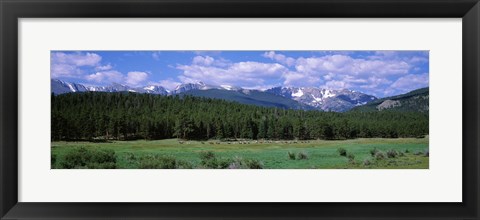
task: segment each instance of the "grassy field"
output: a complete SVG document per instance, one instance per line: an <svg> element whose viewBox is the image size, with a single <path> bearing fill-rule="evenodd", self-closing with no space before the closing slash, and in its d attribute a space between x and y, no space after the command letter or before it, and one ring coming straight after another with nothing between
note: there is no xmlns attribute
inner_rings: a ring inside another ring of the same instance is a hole
<svg viewBox="0 0 480 220"><path fill-rule="evenodd" d="M428 137L426 138L409 138L387 139L374 138L370 139L335 140L330 141L322 140L298 141L275 141L262 143L253 141L246 142L194 141L181 142L175 139L148 141L141 140L135 141L115 141L108 143L76 142L52 142L52 155L55 159L52 163L52 168L58 168L68 152L79 147L84 147L88 149L110 149L115 152L116 164L116 169L135 169L141 167L131 159L140 157L155 156L165 156L189 163L194 168L202 168L200 154L208 151L213 152L216 157L222 159L242 158L260 161L264 169L340 169L348 168L371 169L428 169L429 165L428 148ZM385 158L372 156L370 151L375 148L384 153ZM399 154L394 157L387 157L388 150L394 150ZM341 156L337 149L342 148L347 151L347 155ZM299 159L299 153L305 154L307 158ZM296 155L289 158L289 153Z"/></svg>

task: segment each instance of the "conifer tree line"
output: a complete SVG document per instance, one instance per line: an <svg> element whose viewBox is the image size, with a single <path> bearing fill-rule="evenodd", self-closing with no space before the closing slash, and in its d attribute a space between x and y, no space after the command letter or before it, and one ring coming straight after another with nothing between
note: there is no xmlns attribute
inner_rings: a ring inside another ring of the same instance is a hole
<svg viewBox="0 0 480 220"><path fill-rule="evenodd" d="M215 139L230 140L239 139L298 140L317 139L342 139L379 137L384 138L411 137L419 137L429 134L428 113L383 111L377 112L347 112L343 113L299 110L290 110L247 105L216 99L212 99L188 96L166 96L132 93L118 93L86 92L84 93L70 93L51 96L51 137L53 141L68 140L122 140L145 139L149 140L173 138L178 138L188 140L202 140Z"/></svg>

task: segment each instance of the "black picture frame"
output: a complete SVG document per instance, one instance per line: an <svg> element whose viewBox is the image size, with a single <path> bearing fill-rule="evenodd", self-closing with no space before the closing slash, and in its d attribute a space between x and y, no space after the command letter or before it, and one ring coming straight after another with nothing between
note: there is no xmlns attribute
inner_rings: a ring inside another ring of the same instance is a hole
<svg viewBox="0 0 480 220"><path fill-rule="evenodd" d="M1 57L0 94L0 219L190 219L196 218L201 219L479 219L479 151L478 140L479 112L480 8L478 0L255 0L122 0L115 1L103 0L97 1L91 0L0 0L1 31L0 46ZM177 17L211 17L215 18L238 17L283 17L287 18L300 17L357 17L386 18L398 17L415 18L438 18L451 17L462 18L463 52L462 94L463 108L463 202L459 203L26 203L18 202L18 82L18 18L45 18L49 17L88 18Z"/></svg>

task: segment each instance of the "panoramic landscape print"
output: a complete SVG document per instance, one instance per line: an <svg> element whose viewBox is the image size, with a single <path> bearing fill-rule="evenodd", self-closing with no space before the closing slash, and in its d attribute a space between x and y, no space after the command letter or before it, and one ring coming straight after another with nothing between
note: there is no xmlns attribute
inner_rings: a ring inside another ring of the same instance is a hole
<svg viewBox="0 0 480 220"><path fill-rule="evenodd" d="M51 169L429 169L429 51L51 51Z"/></svg>

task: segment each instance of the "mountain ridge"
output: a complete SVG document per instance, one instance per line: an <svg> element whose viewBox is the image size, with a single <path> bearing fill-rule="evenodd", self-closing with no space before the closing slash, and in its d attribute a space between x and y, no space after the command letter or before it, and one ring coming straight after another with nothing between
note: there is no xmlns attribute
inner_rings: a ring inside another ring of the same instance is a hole
<svg viewBox="0 0 480 220"><path fill-rule="evenodd" d="M61 80L55 79L51 79L51 92L55 94L60 94L72 92L85 92L89 91L94 92L127 92L125 91L132 92L143 93L164 95L168 95L168 91L164 88L160 86L150 85L145 86L141 87L132 87L116 83L113 83L109 86L86 86L79 83L75 83L67 82Z"/></svg>
<svg viewBox="0 0 480 220"><path fill-rule="evenodd" d="M213 98L239 102L245 104L252 104L261 106L276 107L291 109L318 110L323 111L345 112L370 103L377 103L379 99L385 101L385 98L378 99L377 97L356 91L344 89L338 90L310 87L281 87L279 86L264 90L246 89L239 87L227 85L214 86L201 82L180 84L174 90L170 91L161 86L155 85L151 85L136 87L114 83L109 86L86 86L79 83L73 83L51 78L51 85L52 93L56 94L60 94L72 92L85 92L89 91L96 92L127 92L144 93L162 95L189 95ZM385 102L380 108L388 108L399 104L394 101ZM392 99L391 96L386 98Z"/></svg>

